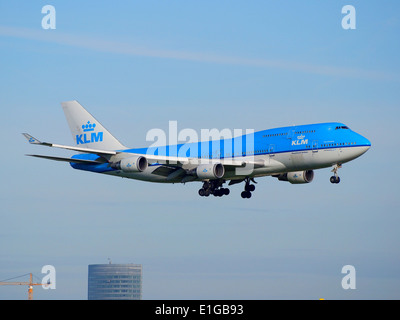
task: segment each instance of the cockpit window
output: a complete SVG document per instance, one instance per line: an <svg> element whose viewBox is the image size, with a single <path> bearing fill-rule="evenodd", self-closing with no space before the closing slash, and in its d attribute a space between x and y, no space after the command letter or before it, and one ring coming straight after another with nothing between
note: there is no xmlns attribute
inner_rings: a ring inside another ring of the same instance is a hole
<svg viewBox="0 0 400 320"><path fill-rule="evenodd" d="M337 126L335 129L335 130L344 129L350 129L346 126Z"/></svg>

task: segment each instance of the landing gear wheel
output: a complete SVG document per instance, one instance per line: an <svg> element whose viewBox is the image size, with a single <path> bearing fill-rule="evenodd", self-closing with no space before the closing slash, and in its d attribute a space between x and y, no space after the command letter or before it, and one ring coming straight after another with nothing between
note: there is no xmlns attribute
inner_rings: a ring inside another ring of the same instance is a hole
<svg viewBox="0 0 400 320"><path fill-rule="evenodd" d="M258 183L252 178L246 178L245 181L245 190L241 193L241 197L244 198L251 198L252 194L251 191L252 193L255 189L255 185L251 184L250 183L251 180L254 183Z"/></svg>
<svg viewBox="0 0 400 320"><path fill-rule="evenodd" d="M218 179L220 180L216 180L204 181L203 186L198 192L200 196L204 196L207 197L211 195L213 195L216 197L221 197L225 195L229 195L230 194L230 190L228 188L224 188L222 187L225 182L225 180L224 180Z"/></svg>
<svg viewBox="0 0 400 320"><path fill-rule="evenodd" d="M330 182L333 184L337 184L340 183L340 177L333 176L330 178Z"/></svg>
<svg viewBox="0 0 400 320"><path fill-rule="evenodd" d="M251 198L252 195L250 191L244 191L241 193L241 197L244 198Z"/></svg>

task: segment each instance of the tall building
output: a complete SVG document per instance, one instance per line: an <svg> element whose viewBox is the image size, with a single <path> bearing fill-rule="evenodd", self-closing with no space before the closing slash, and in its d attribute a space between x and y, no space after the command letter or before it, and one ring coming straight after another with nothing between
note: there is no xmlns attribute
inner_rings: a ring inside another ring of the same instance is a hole
<svg viewBox="0 0 400 320"><path fill-rule="evenodd" d="M142 297L142 265L138 264L97 264L89 265L88 270L88 300L140 300Z"/></svg>

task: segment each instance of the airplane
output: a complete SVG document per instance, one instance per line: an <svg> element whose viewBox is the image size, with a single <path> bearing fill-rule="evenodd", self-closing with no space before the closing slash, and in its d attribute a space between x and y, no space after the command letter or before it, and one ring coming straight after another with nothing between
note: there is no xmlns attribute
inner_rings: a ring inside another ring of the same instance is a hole
<svg viewBox="0 0 400 320"><path fill-rule="evenodd" d="M304 184L312 182L314 177L314 170L331 167L333 174L330 178L331 183L336 184L340 182L338 171L344 163L354 160L369 150L371 144L368 139L350 129L345 124L336 122L289 126L243 134L238 136L215 140L193 142L173 145L155 146L140 148L127 148L120 142L77 101L73 100L61 103L76 146L69 146L43 142L26 133L22 133L31 144L64 149L80 152L69 158L46 155L28 154L30 156L52 160L68 162L75 169L138 180L161 183L184 183L196 181L204 183L198 192L201 197L229 195L230 191L224 184L232 185L244 182L244 189L241 193L242 198L251 198L256 183L255 178L270 176L294 184Z"/></svg>

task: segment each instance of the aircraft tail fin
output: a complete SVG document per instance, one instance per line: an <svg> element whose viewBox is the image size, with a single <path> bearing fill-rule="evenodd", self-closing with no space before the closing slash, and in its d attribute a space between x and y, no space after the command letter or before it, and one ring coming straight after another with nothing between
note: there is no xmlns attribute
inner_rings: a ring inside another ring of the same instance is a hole
<svg viewBox="0 0 400 320"><path fill-rule="evenodd" d="M75 100L72 101L62 102L61 104L71 131L75 145L84 148L90 148L108 150L121 150L127 148L123 145L99 122L81 105Z"/></svg>

